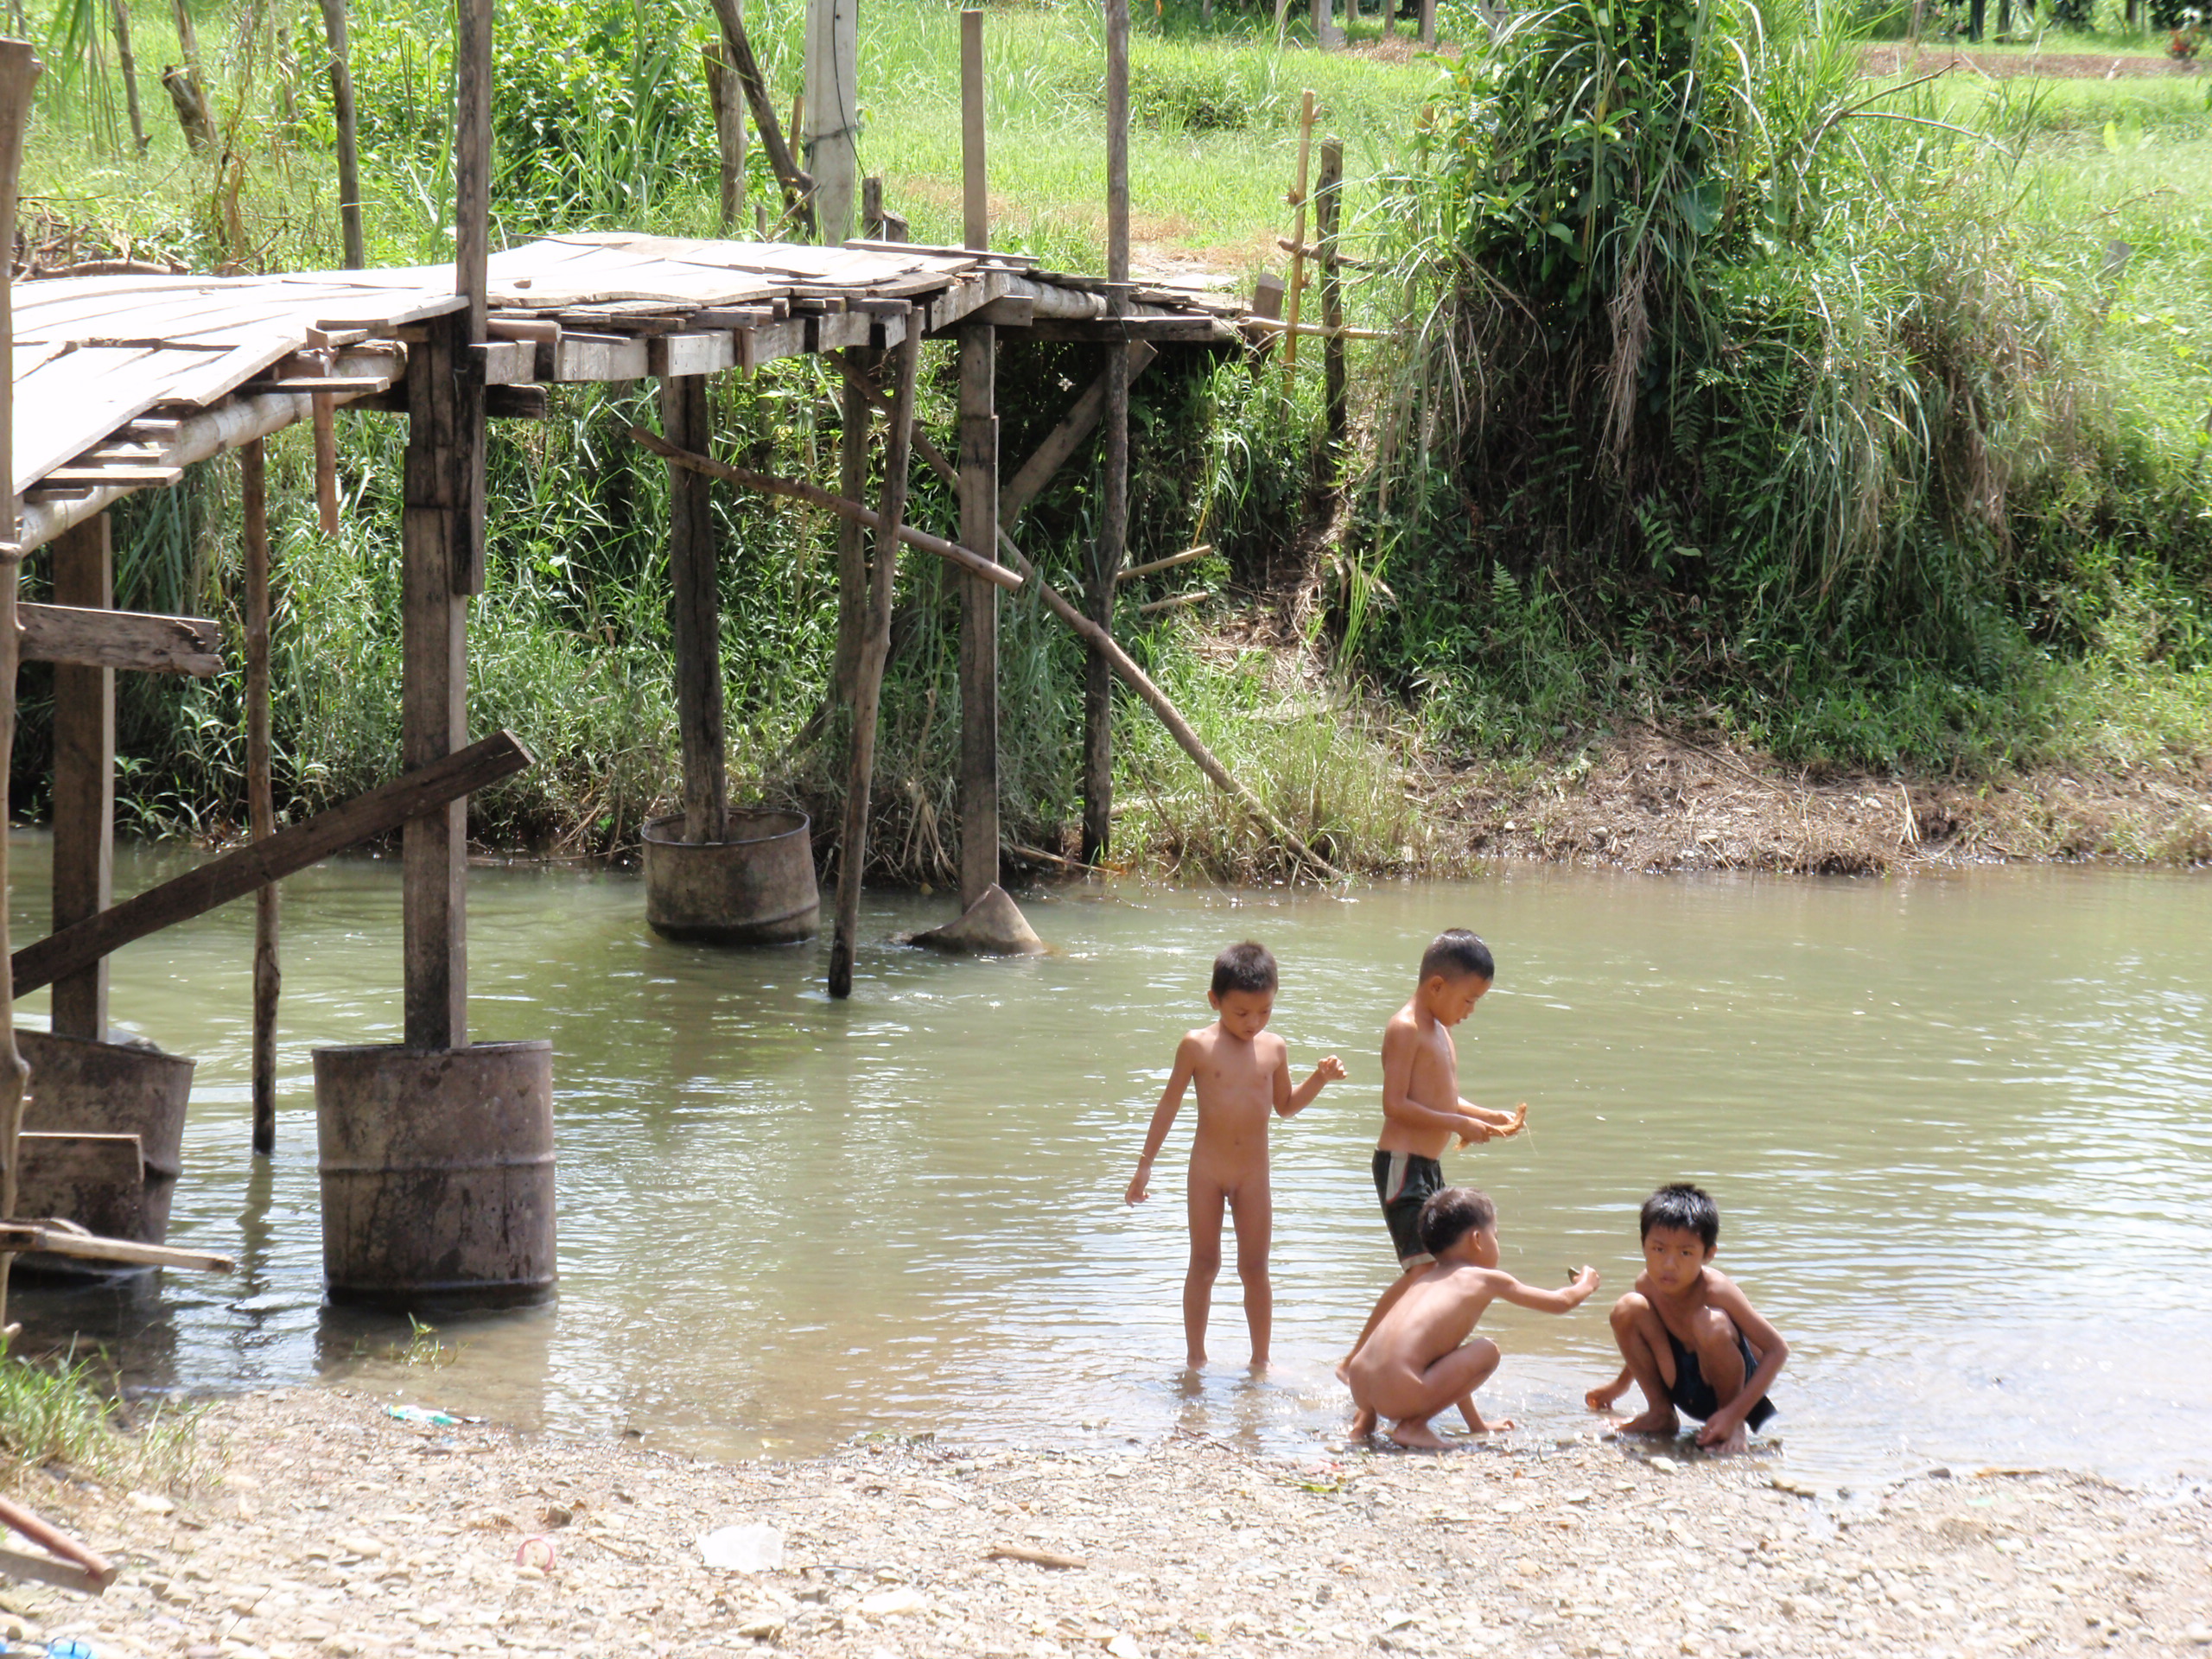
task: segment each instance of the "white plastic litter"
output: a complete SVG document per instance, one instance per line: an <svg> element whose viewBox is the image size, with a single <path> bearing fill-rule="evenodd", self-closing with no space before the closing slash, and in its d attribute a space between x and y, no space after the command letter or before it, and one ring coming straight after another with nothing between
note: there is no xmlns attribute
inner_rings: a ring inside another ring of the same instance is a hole
<svg viewBox="0 0 2212 1659"><path fill-rule="evenodd" d="M779 1569L784 1564L784 1536L772 1525L756 1522L721 1528L702 1535L696 1542L707 1566L747 1573Z"/></svg>

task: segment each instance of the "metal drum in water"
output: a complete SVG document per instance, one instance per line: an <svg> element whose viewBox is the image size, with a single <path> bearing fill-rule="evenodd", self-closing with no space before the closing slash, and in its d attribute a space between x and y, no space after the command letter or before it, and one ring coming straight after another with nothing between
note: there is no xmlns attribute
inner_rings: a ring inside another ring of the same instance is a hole
<svg viewBox="0 0 2212 1659"><path fill-rule="evenodd" d="M811 937L818 929L819 903L807 816L796 811L740 810L728 813L722 841L698 843L681 840L681 816L649 821L643 834L647 920L656 931L673 939L721 944L786 944Z"/></svg>
<svg viewBox="0 0 2212 1659"><path fill-rule="evenodd" d="M17 1214L35 1219L60 1216L102 1236L154 1243L165 1241L174 1189L181 1173L181 1141L195 1062L143 1042L117 1044L18 1030L16 1042L31 1076L22 1122L23 1137ZM17 1271L50 1277L106 1279L144 1270L35 1253L17 1258Z"/></svg>
<svg viewBox="0 0 2212 1659"><path fill-rule="evenodd" d="M326 1288L331 1302L397 1309L442 1306L499 1306L530 1303L548 1297L556 1282L551 1044L539 1040L485 1044L439 1052L385 1046L323 1048L315 1052Z"/></svg>

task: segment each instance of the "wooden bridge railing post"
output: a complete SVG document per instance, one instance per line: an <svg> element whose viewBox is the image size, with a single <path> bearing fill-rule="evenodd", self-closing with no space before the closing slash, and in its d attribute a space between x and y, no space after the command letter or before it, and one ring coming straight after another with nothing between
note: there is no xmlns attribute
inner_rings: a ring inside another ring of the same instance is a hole
<svg viewBox="0 0 2212 1659"><path fill-rule="evenodd" d="M1110 636L1114 597L1126 553L1128 514L1129 362L1122 343L1112 340L1107 347L1103 408L1102 514L1087 595L1090 620ZM1107 186L1107 270L1109 316L1125 316L1129 265L1128 104L1128 0L1106 0ZM1094 649L1086 664L1083 824L1080 856L1084 864L1100 864L1109 850L1111 827L1113 667L1106 656Z"/></svg>
<svg viewBox="0 0 2212 1659"><path fill-rule="evenodd" d="M669 566L673 594L671 616L683 781L683 839L695 844L724 840L728 820L723 685L720 631L718 558L711 507L711 480L696 471L671 462ZM661 424L670 442L699 454L712 454L711 411L706 376L664 377L660 383Z"/></svg>
<svg viewBox="0 0 2212 1659"><path fill-rule="evenodd" d="M275 833L271 743L270 547L267 524L264 444L257 438L240 449L245 575L245 628L247 733L247 787L251 831L253 841L264 841ZM274 1151L276 1138L276 1027L281 986L279 952L281 912L278 886L274 881L257 889L252 987L251 1090L251 1150L264 1158Z"/></svg>

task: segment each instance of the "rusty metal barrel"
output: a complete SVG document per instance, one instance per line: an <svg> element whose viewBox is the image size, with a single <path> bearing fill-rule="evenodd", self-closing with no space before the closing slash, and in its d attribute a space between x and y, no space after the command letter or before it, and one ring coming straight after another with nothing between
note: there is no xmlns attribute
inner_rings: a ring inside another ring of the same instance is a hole
<svg viewBox="0 0 2212 1659"><path fill-rule="evenodd" d="M175 1185L181 1174L181 1142L195 1061L141 1042L118 1044L18 1030L16 1041L31 1075L25 1108L17 1213L33 1219L60 1216L102 1236L158 1244L165 1240ZM38 1254L17 1258L17 1270L54 1278L105 1278L143 1270Z"/></svg>
<svg viewBox="0 0 2212 1659"><path fill-rule="evenodd" d="M683 842L680 816L647 822L643 835L647 921L655 930L671 939L729 945L784 944L810 938L818 929L819 906L808 817L799 811L735 809L728 814L723 840L704 842Z"/></svg>
<svg viewBox="0 0 2212 1659"><path fill-rule="evenodd" d="M314 1052L327 1295L332 1303L389 1308L518 1306L545 1299L557 1283L551 1044L534 1039L428 1052L391 1046L332 1047Z"/></svg>

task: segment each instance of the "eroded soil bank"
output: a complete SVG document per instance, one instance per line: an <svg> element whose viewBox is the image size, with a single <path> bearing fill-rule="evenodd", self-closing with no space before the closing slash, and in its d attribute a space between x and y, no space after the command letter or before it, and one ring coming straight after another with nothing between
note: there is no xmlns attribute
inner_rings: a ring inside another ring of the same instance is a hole
<svg viewBox="0 0 2212 1659"><path fill-rule="evenodd" d="M2201 1484L2138 1492L2083 1476L2010 1471L1928 1471L1873 1493L1813 1494L1789 1474L1786 1446L1721 1463L1599 1440L1521 1438L1440 1458L1320 1452L1301 1461L1256 1459L1223 1442L1184 1437L1076 1454L873 1442L809 1462L707 1465L624 1442L521 1439L489 1425L410 1425L366 1395L304 1389L220 1401L205 1416L210 1478L198 1491L128 1494L31 1475L23 1495L124 1567L104 1602L17 1586L4 1599L21 1634L83 1637L102 1658L475 1654L1115 1655L1330 1653L1832 1656L2202 1651L2212 1647L2212 1492ZM706 1566L697 1541L710 1529L765 1522L782 1535L783 1566L755 1574Z"/></svg>
<svg viewBox="0 0 2212 1659"><path fill-rule="evenodd" d="M1862 775L1821 779L1713 740L1633 724L1599 740L1576 764L1528 771L1484 766L1440 782L1435 809L1446 847L1462 838L1470 853L1614 865L1647 871L1732 869L1825 874L1897 874L1917 868L1980 861L2095 860L2177 866L2212 862L2212 760L2188 766L2039 771L1981 781L1904 780Z"/></svg>

